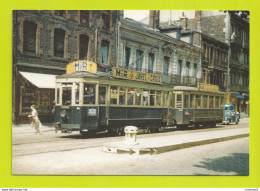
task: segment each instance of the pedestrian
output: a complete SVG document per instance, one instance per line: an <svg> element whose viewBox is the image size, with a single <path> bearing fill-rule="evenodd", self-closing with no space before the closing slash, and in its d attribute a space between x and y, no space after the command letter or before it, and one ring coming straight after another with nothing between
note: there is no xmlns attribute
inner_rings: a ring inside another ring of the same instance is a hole
<svg viewBox="0 0 260 191"><path fill-rule="evenodd" d="M38 113L35 108L37 107L35 105L31 105L31 111L32 109L31 115L29 115L27 116L31 118L31 124L34 129L35 127L36 132L35 135L39 135L41 134L39 128L39 127L41 123L38 117Z"/></svg>

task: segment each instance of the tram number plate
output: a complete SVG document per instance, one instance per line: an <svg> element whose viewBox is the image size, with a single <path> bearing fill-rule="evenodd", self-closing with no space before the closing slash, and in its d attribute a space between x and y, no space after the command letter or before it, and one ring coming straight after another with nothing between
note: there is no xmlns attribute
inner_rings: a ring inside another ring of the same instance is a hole
<svg viewBox="0 0 260 191"><path fill-rule="evenodd" d="M88 116L97 116L97 108L88 108Z"/></svg>

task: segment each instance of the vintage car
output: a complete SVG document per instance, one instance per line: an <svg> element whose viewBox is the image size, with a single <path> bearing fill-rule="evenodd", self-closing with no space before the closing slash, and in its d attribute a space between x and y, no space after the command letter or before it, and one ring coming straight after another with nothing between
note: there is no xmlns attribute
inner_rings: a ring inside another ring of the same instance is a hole
<svg viewBox="0 0 260 191"><path fill-rule="evenodd" d="M235 113L235 108L233 104L225 104L224 113L224 117L223 124L228 124L233 123L238 124L239 120L239 115L236 111Z"/></svg>

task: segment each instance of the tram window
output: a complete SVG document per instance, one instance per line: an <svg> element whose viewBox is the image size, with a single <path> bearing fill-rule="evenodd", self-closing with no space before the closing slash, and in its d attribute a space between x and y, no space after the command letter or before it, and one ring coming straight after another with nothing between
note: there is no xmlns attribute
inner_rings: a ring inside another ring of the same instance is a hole
<svg viewBox="0 0 260 191"><path fill-rule="evenodd" d="M111 86L110 91L110 104L112 104L116 105L117 103L118 91L118 87L116 86Z"/></svg>
<svg viewBox="0 0 260 191"><path fill-rule="evenodd" d="M189 108L189 95L184 95L184 108Z"/></svg>
<svg viewBox="0 0 260 191"><path fill-rule="evenodd" d="M161 106L161 92L160 91L156 91L156 104L157 106Z"/></svg>
<svg viewBox="0 0 260 191"><path fill-rule="evenodd" d="M142 90L138 88L136 88L135 93L135 105L141 105L141 104Z"/></svg>
<svg viewBox="0 0 260 191"><path fill-rule="evenodd" d="M199 108L197 109L201 108L201 96L200 95L196 95L195 100L195 108Z"/></svg>
<svg viewBox="0 0 260 191"><path fill-rule="evenodd" d="M215 108L219 108L219 97L216 96L215 99Z"/></svg>
<svg viewBox="0 0 260 191"><path fill-rule="evenodd" d="M177 99L176 108L182 108L182 94L177 94Z"/></svg>
<svg viewBox="0 0 260 191"><path fill-rule="evenodd" d="M150 106L155 106L155 91L154 90L150 90Z"/></svg>
<svg viewBox="0 0 260 191"><path fill-rule="evenodd" d="M71 95L72 91L71 87L64 87L63 90L62 101L63 105L71 105Z"/></svg>
<svg viewBox="0 0 260 191"><path fill-rule="evenodd" d="M126 88L124 87L120 87L119 100L119 104L121 105L125 105L126 103Z"/></svg>
<svg viewBox="0 0 260 191"><path fill-rule="evenodd" d="M171 105L174 109L175 107L175 94L173 93L172 96Z"/></svg>
<svg viewBox="0 0 260 191"><path fill-rule="evenodd" d="M168 92L163 92L163 106L167 106L168 104Z"/></svg>
<svg viewBox="0 0 260 191"><path fill-rule="evenodd" d="M143 90L143 95L142 93L143 97L143 104L144 106L148 106L148 101L149 91L147 90Z"/></svg>
<svg viewBox="0 0 260 191"><path fill-rule="evenodd" d="M106 102L106 87L99 86L99 96L98 101L99 99L99 104L105 104Z"/></svg>
<svg viewBox="0 0 260 191"><path fill-rule="evenodd" d="M128 88L127 102L128 105L133 105L134 95L134 88Z"/></svg>
<svg viewBox="0 0 260 191"><path fill-rule="evenodd" d="M203 108L207 108L208 96L204 95L202 97L203 104Z"/></svg>
<svg viewBox="0 0 260 191"><path fill-rule="evenodd" d="M209 108L213 108L213 100L214 96L209 96Z"/></svg>
<svg viewBox="0 0 260 191"><path fill-rule="evenodd" d="M223 108L224 106L224 97L220 97L220 105L221 103L220 107Z"/></svg>
<svg viewBox="0 0 260 191"><path fill-rule="evenodd" d="M95 85L93 84L84 84L84 99L83 104L95 104Z"/></svg>
<svg viewBox="0 0 260 191"><path fill-rule="evenodd" d="M79 83L76 83L75 86L75 104L79 104Z"/></svg>
<svg viewBox="0 0 260 191"><path fill-rule="evenodd" d="M190 96L190 108L193 108L194 96L192 93Z"/></svg>

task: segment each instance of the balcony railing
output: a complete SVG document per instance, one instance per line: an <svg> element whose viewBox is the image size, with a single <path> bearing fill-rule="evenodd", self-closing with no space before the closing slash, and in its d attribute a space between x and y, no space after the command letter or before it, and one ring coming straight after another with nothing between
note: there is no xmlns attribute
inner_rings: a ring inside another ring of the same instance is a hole
<svg viewBox="0 0 260 191"><path fill-rule="evenodd" d="M203 64L208 65L210 67L217 67L223 69L227 69L227 63L218 59L209 59L208 57L204 57L204 55L202 58Z"/></svg>
<svg viewBox="0 0 260 191"><path fill-rule="evenodd" d="M234 84L230 84L229 88L230 90L239 91L249 91L249 85Z"/></svg>

